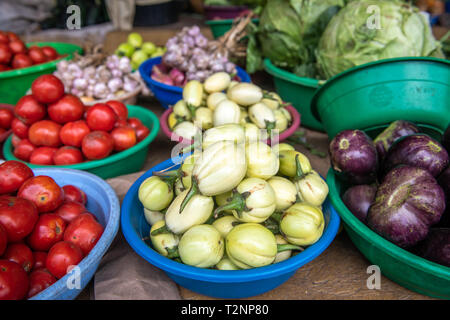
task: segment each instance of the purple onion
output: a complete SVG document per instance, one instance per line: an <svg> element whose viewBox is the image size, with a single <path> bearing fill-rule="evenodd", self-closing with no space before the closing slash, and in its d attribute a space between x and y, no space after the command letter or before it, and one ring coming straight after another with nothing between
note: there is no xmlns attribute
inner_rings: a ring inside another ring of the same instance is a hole
<svg viewBox="0 0 450 320"><path fill-rule="evenodd" d="M339 178L352 184L369 184L375 181L378 167L378 158L376 149L373 142L363 131L357 130L346 130L341 132L333 138L330 144L329 149L331 164L338 177Z"/></svg>
<svg viewBox="0 0 450 320"><path fill-rule="evenodd" d="M370 185L359 185L353 186L346 190L342 197L343 202L347 207L361 222L366 223L366 219L370 206L374 202L377 189L377 187L374 183Z"/></svg>
<svg viewBox="0 0 450 320"><path fill-rule="evenodd" d="M379 187L376 193L375 201L370 208L367 217L367 225L373 230L386 239L403 248L411 247L424 239L427 235L430 227L439 221L445 209L445 197L444 192L435 179L428 171L417 167L407 166L401 166L395 168L388 173Z"/></svg>

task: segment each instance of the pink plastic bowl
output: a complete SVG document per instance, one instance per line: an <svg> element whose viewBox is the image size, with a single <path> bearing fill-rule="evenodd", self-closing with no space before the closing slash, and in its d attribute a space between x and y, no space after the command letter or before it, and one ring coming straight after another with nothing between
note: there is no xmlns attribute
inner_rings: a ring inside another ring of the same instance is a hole
<svg viewBox="0 0 450 320"><path fill-rule="evenodd" d="M193 141L189 139L184 138L177 135L170 130L168 124L168 117L173 112L172 108L169 108L161 115L160 120L160 126L165 135L173 141L182 143L188 145L193 143ZM280 142L285 140L295 132L299 128L300 124L300 115L296 109L290 105L285 107L290 113L292 117L292 122L291 126L284 131L279 135L279 140ZM270 140L266 142L270 143Z"/></svg>

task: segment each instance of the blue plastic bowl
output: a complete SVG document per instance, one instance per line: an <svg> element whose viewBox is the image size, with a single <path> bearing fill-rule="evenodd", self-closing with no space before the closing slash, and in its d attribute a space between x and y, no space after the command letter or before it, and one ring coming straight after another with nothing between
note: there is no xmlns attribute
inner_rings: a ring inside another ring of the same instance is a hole
<svg viewBox="0 0 450 320"><path fill-rule="evenodd" d="M87 194L87 209L96 216L105 229L101 237L95 246L87 256L78 264L80 280L80 286L76 286L76 281L73 281L76 271L73 271L67 274L52 285L31 298L29 300L70 300L75 299L86 286L92 278L97 269L102 258L111 244L117 233L119 227L120 205L119 201L113 189L104 180L93 174L82 171L70 169L48 168L41 168L37 169L33 169L34 175L47 175L54 179L58 185L63 186L69 184L79 187Z"/></svg>
<svg viewBox="0 0 450 320"><path fill-rule="evenodd" d="M150 228L144 217L143 208L138 198L138 191L140 184L154 172L166 169L180 162L180 157L167 160L152 168L139 178L131 187L127 193L122 205L121 218L121 228L126 240L137 253L153 265L165 271L170 278L180 285L195 292L205 295L218 298L228 298L235 299L255 296L274 289L289 279L301 267L320 255L330 244L336 236L340 222L340 218L328 200L323 204L323 209L326 225L322 236L319 241L302 252L282 262L263 267L246 270L226 271L198 268L173 261L161 255L150 247L142 238L148 237ZM179 165L172 167L176 170Z"/></svg>
<svg viewBox="0 0 450 320"><path fill-rule="evenodd" d="M165 109L167 109L172 105L182 99L182 94L183 88L181 87L167 85L154 80L151 78L151 74L153 66L161 63L161 57L157 57L146 60L139 67L139 71L141 76L148 87L152 91L155 96ZM241 82L251 82L250 76L241 68L237 66L237 75L241 80Z"/></svg>

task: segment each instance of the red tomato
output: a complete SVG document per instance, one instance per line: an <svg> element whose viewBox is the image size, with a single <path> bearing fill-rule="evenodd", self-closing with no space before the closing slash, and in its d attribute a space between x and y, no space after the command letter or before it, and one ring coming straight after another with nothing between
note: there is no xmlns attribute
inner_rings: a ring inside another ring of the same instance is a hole
<svg viewBox="0 0 450 320"><path fill-rule="evenodd" d="M64 234L64 241L72 242L80 247L84 255L88 254L99 240L104 230L103 226L94 219L91 214L84 213L76 217L73 221L69 223Z"/></svg>
<svg viewBox="0 0 450 320"><path fill-rule="evenodd" d="M3 108L1 109L0 110L0 127L5 129L8 130L11 128L11 123L14 117L14 114L12 110L4 108Z"/></svg>
<svg viewBox="0 0 450 320"><path fill-rule="evenodd" d="M17 136L18 135L12 134L12 139L11 139L13 147L15 148L22 139Z"/></svg>
<svg viewBox="0 0 450 320"><path fill-rule="evenodd" d="M39 102L35 96L31 95L25 95L18 101L14 109L15 116L21 120L21 121L27 125L30 125L36 122L45 118L47 112L45 105Z"/></svg>
<svg viewBox="0 0 450 320"><path fill-rule="evenodd" d="M23 139L21 140L20 140L16 147L14 149L13 153L15 157L21 160L26 162L30 162L30 160L31 156L36 149L36 145L35 147L28 139ZM33 160L36 161L36 159Z"/></svg>
<svg viewBox="0 0 450 320"><path fill-rule="evenodd" d="M84 105L81 100L77 97L70 94L65 94L62 98L55 102L49 105L48 109L48 113L51 119L56 122L63 124L69 122L78 120L82 118L84 113ZM62 92L64 92L64 87L62 87Z"/></svg>
<svg viewBox="0 0 450 320"><path fill-rule="evenodd" d="M12 65L13 69L16 69L28 67L34 64L30 57L26 54L22 53L17 53L19 54L14 55L11 65Z"/></svg>
<svg viewBox="0 0 450 320"><path fill-rule="evenodd" d="M137 138L138 143L139 142L143 140L149 135L150 131L148 128L143 125L136 128L135 129L136 134Z"/></svg>
<svg viewBox="0 0 450 320"><path fill-rule="evenodd" d="M40 102L46 104L52 103L57 101L64 96L64 85L60 79L55 76L51 74L46 74L39 77L33 81L31 88L33 96ZM49 112L50 115L50 109Z"/></svg>
<svg viewBox="0 0 450 320"><path fill-rule="evenodd" d="M65 222L69 223L71 222L81 214L82 214L88 211L87 210L83 204L79 202L73 201L67 201L62 204L55 212L55 214L59 215Z"/></svg>
<svg viewBox="0 0 450 320"><path fill-rule="evenodd" d="M68 146L81 147L83 138L90 132L90 129L84 120L77 120L79 121L70 122L66 123L62 128L60 132L60 138L63 144Z"/></svg>
<svg viewBox="0 0 450 320"><path fill-rule="evenodd" d="M9 39L7 34L6 33L6 32L0 30L0 43L4 43L7 44L9 43Z"/></svg>
<svg viewBox="0 0 450 320"><path fill-rule="evenodd" d="M34 176L33 171L26 165L19 161L11 160L0 164L0 194L4 194L13 192L17 191L24 182L28 179Z"/></svg>
<svg viewBox="0 0 450 320"><path fill-rule="evenodd" d="M7 233L4 227L0 224L0 256L2 256L6 249L8 241L7 237Z"/></svg>
<svg viewBox="0 0 450 320"><path fill-rule="evenodd" d="M30 298L34 296L50 286L58 280L50 273L50 271L45 268L41 268L33 271L31 273L29 277L29 288L27 297Z"/></svg>
<svg viewBox="0 0 450 320"><path fill-rule="evenodd" d="M87 201L87 197L85 193L79 188L75 186L71 185L67 185L62 187L62 188L64 192L64 201L66 202L73 201L81 203L82 205L86 205Z"/></svg>
<svg viewBox="0 0 450 320"><path fill-rule="evenodd" d="M0 64L0 72L4 71L8 71L12 69L8 66L3 64Z"/></svg>
<svg viewBox="0 0 450 320"><path fill-rule="evenodd" d="M14 55L15 54L22 53L26 53L27 51L27 49L24 43L20 40L16 40L9 42L9 44L8 44L10 48Z"/></svg>
<svg viewBox="0 0 450 320"><path fill-rule="evenodd" d="M135 145L137 141L137 139L136 134L134 129L130 127L119 127L112 130L111 135L114 141L114 150L117 151L122 151L127 149Z"/></svg>
<svg viewBox="0 0 450 320"><path fill-rule="evenodd" d="M61 145L61 141L59 137L59 134L62 127L61 125L53 121L49 120L41 120L31 125L28 132L28 135L30 142L37 146L59 147Z"/></svg>
<svg viewBox="0 0 450 320"><path fill-rule="evenodd" d="M41 48L37 47L33 47L28 50L28 55L33 62L33 64L40 64L46 62L47 59Z"/></svg>
<svg viewBox="0 0 450 320"><path fill-rule="evenodd" d="M117 120L115 124L115 128L124 127L131 127L126 120Z"/></svg>
<svg viewBox="0 0 450 320"><path fill-rule="evenodd" d="M29 283L28 275L20 265L14 262L7 260L0 260L0 300L18 300L23 299L26 295L28 291Z"/></svg>
<svg viewBox="0 0 450 320"><path fill-rule="evenodd" d="M48 165L54 165L53 158L54 155L58 149L53 147L38 147L31 153L30 157L29 162L33 164Z"/></svg>
<svg viewBox="0 0 450 320"><path fill-rule="evenodd" d="M126 105L119 101L113 100L109 100L111 101L107 101L106 104L111 107L117 116L118 120L127 120L128 116L128 110L126 106Z"/></svg>
<svg viewBox="0 0 450 320"><path fill-rule="evenodd" d="M114 142L110 134L104 131L93 131L84 137L82 144L82 151L86 158L90 160L102 159L110 155L113 150L114 146Z"/></svg>
<svg viewBox="0 0 450 320"><path fill-rule="evenodd" d="M20 120L17 118L12 119L11 128L14 134L21 139L29 138L28 137L28 133L29 127Z"/></svg>
<svg viewBox="0 0 450 320"><path fill-rule="evenodd" d="M47 256L47 252L39 251L33 251L34 265L33 270L35 270L41 268L45 268L45 264Z"/></svg>
<svg viewBox="0 0 450 320"><path fill-rule="evenodd" d="M49 212L54 210L62 204L64 195L62 190L59 186L52 178L47 176L42 175L40 176L36 176L29 179L23 183L18 192L18 197L30 200L35 204L37 208L40 213L45 212Z"/></svg>
<svg viewBox="0 0 450 320"><path fill-rule="evenodd" d="M10 42L12 41L19 40L20 40L20 37L16 34L14 32L8 31L6 33L8 37Z"/></svg>
<svg viewBox="0 0 450 320"><path fill-rule="evenodd" d="M17 242L23 239L31 233L38 218L38 212L34 203L26 199L9 196L0 196L0 222L6 231L9 242Z"/></svg>
<svg viewBox="0 0 450 320"><path fill-rule="evenodd" d="M83 162L84 158L82 152L77 148L70 146L63 146L56 151L53 156L53 161L55 165L66 165L75 164Z"/></svg>
<svg viewBox="0 0 450 320"><path fill-rule="evenodd" d="M33 250L40 251L47 251L56 243L63 240L64 232L66 228L66 223L59 215L52 213L46 214L41 214L32 232L27 239L28 243Z"/></svg>
<svg viewBox="0 0 450 320"><path fill-rule="evenodd" d="M0 44L0 64L8 65L10 62L13 56L13 54L11 50L7 44L1 43Z"/></svg>
<svg viewBox="0 0 450 320"><path fill-rule="evenodd" d="M133 118L133 117L128 119L128 123L131 127L135 129L140 126L143 126L143 123L137 118Z"/></svg>
<svg viewBox="0 0 450 320"><path fill-rule="evenodd" d="M3 258L17 263L24 268L25 272L30 272L34 265L34 258L31 249L26 245L22 243L13 243L9 244L3 257Z"/></svg>
<svg viewBox="0 0 450 320"><path fill-rule="evenodd" d="M78 264L83 258L83 253L81 249L76 245L71 242L61 241L52 246L48 253L46 261L46 267L57 279L61 278L69 271L71 267Z"/></svg>
<svg viewBox="0 0 450 320"><path fill-rule="evenodd" d="M98 130L102 131L106 131L108 132L114 128L115 123L117 119L117 115L111 107L106 104L98 103L88 109L86 116L87 125L94 131Z"/></svg>
<svg viewBox="0 0 450 320"><path fill-rule="evenodd" d="M43 46L45 47L41 47L42 50L44 54L47 58L48 61L56 59L58 56L58 54L56 50L52 47L48 46Z"/></svg>

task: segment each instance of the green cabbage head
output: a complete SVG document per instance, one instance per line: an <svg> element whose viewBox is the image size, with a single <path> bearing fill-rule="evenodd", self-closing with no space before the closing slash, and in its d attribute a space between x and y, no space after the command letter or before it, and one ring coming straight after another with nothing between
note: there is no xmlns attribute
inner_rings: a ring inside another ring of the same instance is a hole
<svg viewBox="0 0 450 320"><path fill-rule="evenodd" d="M385 0L361 0L350 2L332 18L321 37L316 53L319 71L322 77L327 79L352 67L377 60L397 57L434 56L444 58L439 44L433 36L427 18L419 12L417 8L401 1Z"/></svg>

